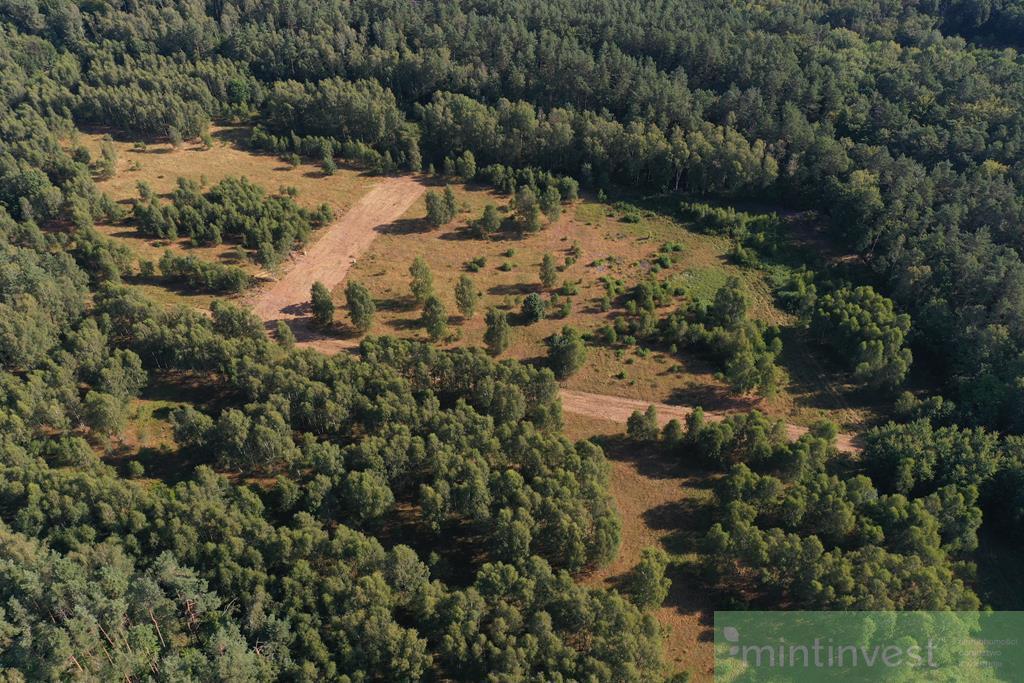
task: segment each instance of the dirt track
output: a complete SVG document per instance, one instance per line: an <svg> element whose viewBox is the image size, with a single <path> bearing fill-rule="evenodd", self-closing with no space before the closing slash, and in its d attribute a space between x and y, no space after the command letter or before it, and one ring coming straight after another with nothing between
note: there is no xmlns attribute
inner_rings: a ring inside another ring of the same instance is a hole
<svg viewBox="0 0 1024 683"><path fill-rule="evenodd" d="M576 414L624 423L635 410L645 411L652 402L562 389L560 393L564 410ZM693 410L689 407L659 403L654 403L658 413L659 423L663 425L672 419L684 420ZM855 442L855 436L840 433L836 438L837 446L841 451L858 452L862 449ZM795 440L808 431L805 427L787 424L786 427L789 438ZM706 411L706 419L716 421L723 419L724 415Z"/></svg>
<svg viewBox="0 0 1024 683"><path fill-rule="evenodd" d="M300 340L307 339L315 342L317 336L305 329L301 320L309 315L306 309L312 285L318 280L331 290L344 280L348 271L362 253L366 251L379 233L379 229L393 222L402 216L425 189L415 178L403 176L384 179L363 196L344 214L323 230L321 236L280 279L264 287L253 302L252 309L265 323L284 319L291 324Z"/></svg>

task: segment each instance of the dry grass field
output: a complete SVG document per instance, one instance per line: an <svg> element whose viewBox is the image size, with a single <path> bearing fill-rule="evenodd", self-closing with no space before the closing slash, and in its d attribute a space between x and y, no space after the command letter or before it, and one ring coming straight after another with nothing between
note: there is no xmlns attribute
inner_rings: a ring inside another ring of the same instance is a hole
<svg viewBox="0 0 1024 683"><path fill-rule="evenodd" d="M333 176L325 176L317 165L303 163L294 168L274 156L249 152L244 146L248 129L241 127L213 127L214 144L210 150L197 143L188 141L176 149L169 143L153 143L137 149L132 141L115 139L114 143L118 151L117 173L112 177L98 182L99 189L127 207L138 196L137 183L146 181L158 195L165 196L174 189L179 177L198 181L205 178L208 187L229 176L244 176L271 193L288 186L298 189L297 203L311 209L326 203L337 217L342 215L379 180L352 168L340 167ZM183 250L204 259L235 263L234 244L227 241L222 245L207 247L193 247L186 236L172 243L139 235L128 220L115 225L99 224L97 229L129 246L140 258L157 260L166 248ZM100 132L80 133L78 141L97 157L103 136ZM268 276L256 264L238 263L258 275ZM161 297L154 286L147 293ZM314 241L324 231L316 231L313 236Z"/></svg>
<svg viewBox="0 0 1024 683"><path fill-rule="evenodd" d="M414 202L403 219L383 230L348 275L368 287L379 309L369 334L427 339L409 290L409 265L421 255L431 267L435 292L447 306L451 333L447 345L482 345L485 328L483 312L491 305L508 311L513 326L511 346L502 357L539 362L547 352L546 339L567 324L591 333L624 312L620 306L602 312L600 302L605 293L602 277L617 278L628 288L649 276L683 282L688 298L709 300L730 275L737 275L745 282L754 316L780 326L793 325L792 317L776 308L763 272L735 267L728 259L729 242L723 238L694 233L665 215L645 212L640 223L626 223L612 206L586 199L567 207L560 219L533 235L500 234L490 239L473 238L467 225L491 202L506 212L509 198L479 187L452 186L462 210L451 224L433 229L425 220L425 199ZM684 352L674 356L662 351L592 345L586 365L564 383L567 388L646 401L700 405L710 410L727 411L757 408L795 424L806 424L825 416L850 429L872 419L870 407L850 407L841 387L830 386L797 332L788 333L783 361L791 381L776 397L734 396L717 376L715 367L699 356ZM551 253L560 267L559 284L572 283L579 293L559 300L571 300L572 310L565 318L553 313L533 326L516 323L523 298L534 291L550 298L540 285L539 270L544 253ZM459 277L467 273L482 296L476 315L466 321L457 312L453 290ZM335 287L339 345L357 345L344 310L344 282ZM653 261L662 245L671 241L683 246L671 266L652 273ZM485 263L479 271L471 273L467 263L481 257ZM573 264L564 265L574 247L582 254Z"/></svg>

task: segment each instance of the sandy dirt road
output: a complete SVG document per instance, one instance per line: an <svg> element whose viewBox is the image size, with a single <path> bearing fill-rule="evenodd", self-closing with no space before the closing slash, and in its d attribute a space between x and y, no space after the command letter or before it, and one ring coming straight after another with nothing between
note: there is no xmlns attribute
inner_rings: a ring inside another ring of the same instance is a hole
<svg viewBox="0 0 1024 683"><path fill-rule="evenodd" d="M644 411L652 403L640 400L562 389L560 392L563 408L567 412L623 423L627 421L630 415L637 410ZM692 407L654 403L658 412L659 422L662 426L673 418L682 421L692 412ZM837 437L837 446L840 450L855 453L861 450L854 436L840 433ZM807 432L807 428L787 423L786 427L789 438L794 440ZM722 414L706 412L707 420L719 421L724 418Z"/></svg>
<svg viewBox="0 0 1024 683"><path fill-rule="evenodd" d="M399 219L426 189L413 177L403 176L384 179L356 202L348 211L322 230L321 235L280 279L262 288L252 303L252 311L268 324L283 319L290 324L300 340L317 341L319 337L305 323L311 287L318 280L331 290L343 281L352 265L367 250L382 228Z"/></svg>

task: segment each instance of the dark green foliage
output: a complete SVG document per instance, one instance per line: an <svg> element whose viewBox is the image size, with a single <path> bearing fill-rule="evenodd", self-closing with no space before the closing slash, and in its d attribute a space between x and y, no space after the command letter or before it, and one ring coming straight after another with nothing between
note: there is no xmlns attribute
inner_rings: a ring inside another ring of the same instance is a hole
<svg viewBox="0 0 1024 683"><path fill-rule="evenodd" d="M579 370L585 362L587 357L587 350L586 345L580 333L573 327L567 326L562 329L560 334L553 335L548 341L548 363L557 378L564 379L570 376Z"/></svg>
<svg viewBox="0 0 1024 683"><path fill-rule="evenodd" d="M348 311L353 325L358 332L365 333L371 325L376 309L373 299L365 286L355 281L349 281L346 287L346 299Z"/></svg>
<svg viewBox="0 0 1024 683"><path fill-rule="evenodd" d="M477 167L475 158L473 154L470 150L465 150L461 156L455 161L456 172L458 176L467 181L471 180L477 175Z"/></svg>
<svg viewBox="0 0 1024 683"><path fill-rule="evenodd" d="M448 329L447 326L448 317L447 312L443 304L437 296L429 296L424 304L421 321L431 340L436 342L444 338L447 334Z"/></svg>
<svg viewBox="0 0 1024 683"><path fill-rule="evenodd" d="M880 387L895 388L902 383L912 362L912 352L903 345L911 326L909 315L895 313L893 302L868 286L852 289L845 287L818 297L810 318L811 329L821 342L829 346L852 368L857 379Z"/></svg>
<svg viewBox="0 0 1024 683"><path fill-rule="evenodd" d="M724 587L784 600L803 609L977 609L980 602L966 583L970 570L960 561L977 546L977 530L981 521L976 488L948 486L918 498L880 494L865 475L830 475L825 468L833 450L830 440L835 428L816 428L792 444L778 438L755 437L748 422L741 440L727 432L709 432L710 426L688 431L684 444L706 444L715 441L728 448L733 465L718 491L720 522L713 525L706 538L707 563ZM883 582L871 578L885 575Z"/></svg>
<svg viewBox="0 0 1024 683"><path fill-rule="evenodd" d="M627 420L627 434L631 439L642 442L652 442L658 440L659 432L658 417L655 405L651 405L642 413L639 411L634 411Z"/></svg>
<svg viewBox="0 0 1024 683"><path fill-rule="evenodd" d="M505 312L492 307L488 309L485 320L486 324L486 328L484 336L484 340L491 355L499 355L506 350L510 342L511 330L508 320L507 314Z"/></svg>
<svg viewBox="0 0 1024 683"><path fill-rule="evenodd" d="M482 217L473 222L473 229L478 236L485 238L494 234L501 228L501 219L496 207L492 204L487 204L484 209Z"/></svg>
<svg viewBox="0 0 1024 683"><path fill-rule="evenodd" d="M158 262L160 273L171 282L179 283L186 288L195 291L205 291L217 293L239 293L251 284L251 277L242 269L235 266L206 261L191 255L176 255L168 249Z"/></svg>
<svg viewBox="0 0 1024 683"><path fill-rule="evenodd" d="M310 303L314 322L321 327L328 327L333 324L334 312L334 305L331 293L322 282L316 281L311 288L311 298Z"/></svg>
<svg viewBox="0 0 1024 683"><path fill-rule="evenodd" d="M541 264L539 275L541 284L544 289L552 289L557 284L558 272L553 256L549 253L544 253Z"/></svg>
<svg viewBox="0 0 1024 683"><path fill-rule="evenodd" d="M523 301L521 313L522 318L525 324L529 325L540 321L545 317L547 309L547 304L541 296L535 292L527 295Z"/></svg>
<svg viewBox="0 0 1024 683"><path fill-rule="evenodd" d="M524 186L517 191L512 203L514 208L517 226L520 232L531 233L537 232L541 227L541 212L535 192L530 186Z"/></svg>
<svg viewBox="0 0 1024 683"><path fill-rule="evenodd" d="M427 192L426 199L427 220L432 226L439 227L445 225L453 220L456 214L457 210L455 203L454 196L450 187L446 186L444 194L438 193L432 190Z"/></svg>
<svg viewBox="0 0 1024 683"><path fill-rule="evenodd" d="M457 283L455 290L455 297L458 308L463 317L468 319L474 316L480 296L476 289L472 279L465 275L461 275Z"/></svg>
<svg viewBox="0 0 1024 683"><path fill-rule="evenodd" d="M276 322L275 333L275 338L282 348L289 349L293 348L296 342L295 336L290 327L286 322L280 320Z"/></svg>
<svg viewBox="0 0 1024 683"><path fill-rule="evenodd" d="M197 183L180 177L169 206L143 190L141 199L134 204L133 215L142 234L170 239L187 234L195 244L219 244L227 238L238 238L244 247L254 250L259 263L274 266L293 248L306 242L313 227L328 222L331 217L330 209L323 205L315 213L299 207L291 197L286 195L267 196L263 189L244 178L227 177L204 193Z"/></svg>
<svg viewBox="0 0 1024 683"><path fill-rule="evenodd" d="M419 305L423 305L433 294L433 280L431 272L426 262L423 258L418 256L414 260L410 267L409 271L411 276L410 287L411 292L415 301Z"/></svg>
<svg viewBox="0 0 1024 683"><path fill-rule="evenodd" d="M628 580L627 588L630 600L642 610L649 610L660 606L665 600L672 582L664 576L668 561L666 554L659 548L645 548L641 553L640 562L634 567Z"/></svg>
<svg viewBox="0 0 1024 683"><path fill-rule="evenodd" d="M257 0L240 9L233 3L9 3L0 14L3 105L0 120L0 541L1 665L12 679L171 680L656 680L661 677L659 627L618 594L582 587L566 572L611 559L619 536L599 448L560 437L554 375L470 351L447 353L404 342L365 340L360 362L273 344L238 310L162 310L116 282L130 272L136 257L91 227L118 211L94 189L92 172L110 173L110 150L92 161L73 140L75 124L97 125L150 139L207 140L210 121L259 121L251 145L292 161L340 156L377 173L437 166L484 179L514 199L512 225L533 232L576 193L575 176L604 202L611 187L631 197L673 191L730 196L816 210L824 225L807 243L844 255L841 276L858 278L822 315L823 341L867 381L896 384L908 344L948 401L901 402L901 414L937 422L884 428L870 437L863 464L878 484L835 463L825 428L786 445L776 424L757 415L706 425L695 412L682 439L663 439L682 458L734 466L723 480L706 552L716 588L757 604L815 609L974 609L972 554L981 513L1014 530L1024 516L1020 439L952 426L952 422L1024 430L1024 268L1022 264L1024 68L1014 50L1023 34L1019 3L784 3L770 11L740 3L500 3L269 3ZM174 377L217 399L175 420L180 446L204 464L171 475L177 482L123 480L74 434L117 430L125 398L144 381L129 348L155 383ZM240 186L218 200L187 185L165 206L143 197L137 218L160 240L185 235L202 244L235 238L270 267L302 240L303 223L284 202ZM665 342L708 352L737 388L773 384L774 334L732 311L735 296L710 305L691 305L664 323ZM728 233L736 260L752 267L776 250L775 223L699 208L703 229ZM238 279L186 260L166 264L205 289ZM913 319L912 337L873 297L858 301L855 286L867 283ZM643 294L619 335L647 337L652 317ZM791 288L795 312L830 288L805 278ZM869 315L881 336L832 316L853 303ZM258 473L271 490L216 475L208 465ZM430 567L395 538L419 538L442 557ZM369 533L388 524L388 551ZM647 204L615 215L643 221Z"/></svg>

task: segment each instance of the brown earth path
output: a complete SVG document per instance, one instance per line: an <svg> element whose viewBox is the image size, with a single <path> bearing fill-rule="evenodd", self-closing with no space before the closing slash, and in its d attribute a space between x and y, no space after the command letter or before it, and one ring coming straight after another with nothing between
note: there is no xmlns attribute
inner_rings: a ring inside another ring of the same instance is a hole
<svg viewBox="0 0 1024 683"><path fill-rule="evenodd" d="M607 420L624 423L634 411L645 411L652 402L634 399L562 389L561 394L563 409L567 412ZM673 418L682 421L693 411L691 407L658 403L653 403L657 409L659 422L662 426ZM839 450L856 453L861 450L856 436L841 433L837 435L836 442ZM787 423L786 427L789 438L795 440L808 431L805 427ZM706 419L720 422L726 415L718 413L706 412Z"/></svg>
<svg viewBox="0 0 1024 683"><path fill-rule="evenodd" d="M282 319L292 326L300 340L321 341L305 322L311 287L318 280L330 290L342 282L357 259L366 251L383 228L401 217L426 189L414 176L387 177L359 199L347 212L321 231L321 235L281 278L262 288L252 302L252 311L268 324Z"/></svg>

